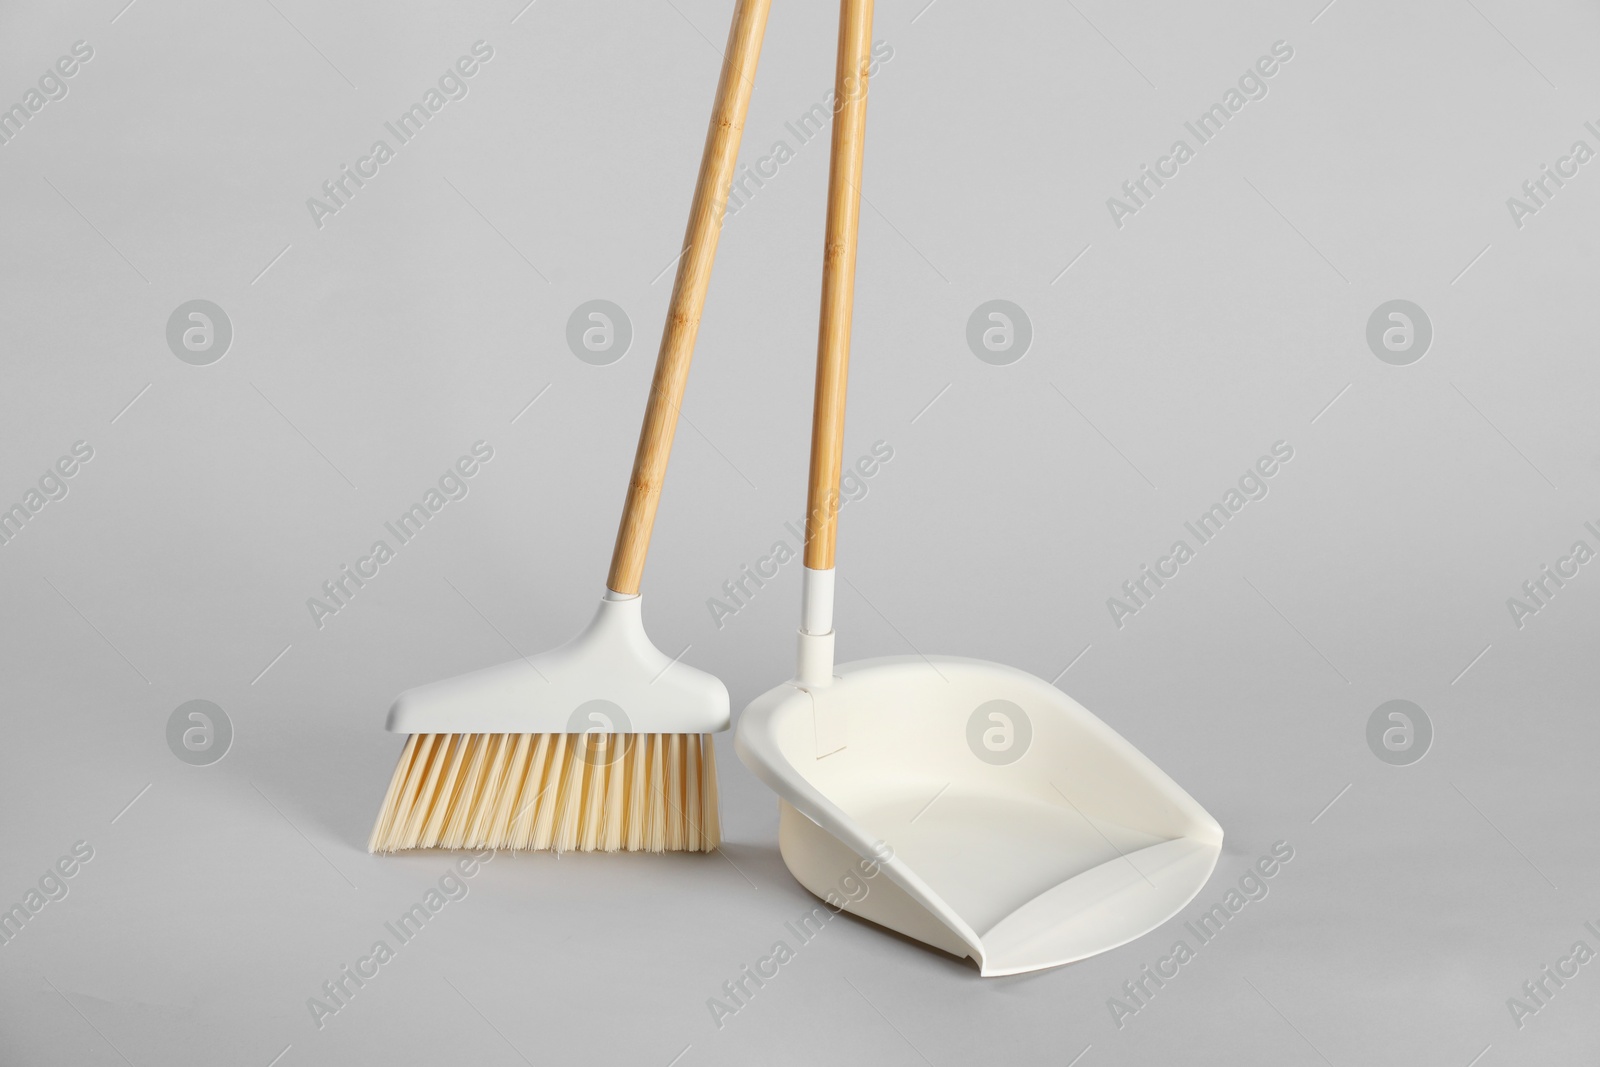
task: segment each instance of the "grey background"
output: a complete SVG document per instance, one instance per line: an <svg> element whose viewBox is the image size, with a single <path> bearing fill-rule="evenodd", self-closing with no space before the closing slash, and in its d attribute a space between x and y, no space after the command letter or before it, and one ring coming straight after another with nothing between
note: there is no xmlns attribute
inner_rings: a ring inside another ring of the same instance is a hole
<svg viewBox="0 0 1600 1067"><path fill-rule="evenodd" d="M1591 963L1519 1030L1505 1001L1600 922L1593 658L1600 579L1591 564L1519 631L1505 601L1600 519L1600 436L1592 316L1600 177L1593 162L1518 230L1504 202L1600 119L1593 5L1547 0L1181 4L882 2L874 35L895 49L872 85L847 459L889 441L895 454L841 518L841 657L924 651L991 657L1051 678L1129 738L1215 814L1229 835L1217 875L1181 918L1193 918L1280 839L1296 859L1142 1011L1118 1029L1106 1001L1182 934L1180 921L1100 958L1041 974L999 980L848 919L836 920L720 1031L705 1005L811 904L776 855L774 801L719 738L727 845L722 856L500 856L321 1031L305 1004L447 870L448 854L368 857L365 840L400 744L381 724L398 690L561 643L587 618L605 573L731 8L726 0L344 5L75 0L0 12L0 98L9 105L80 38L95 56L0 154L5 389L0 397L0 495L7 507L80 438L96 455L0 555L7 743L0 747L0 902L9 908L79 839L96 854L0 954L0 1060L7 1064L622 1063L1547 1064L1600 1052L1600 963ZM827 149L817 138L727 224L646 580L649 630L663 648L725 678L737 708L788 675L798 597L796 563L719 630L705 603L802 513ZM742 153L752 163L831 87L836 14L829 4L776 4ZM319 631L304 604L478 439L496 450L470 488ZM1116 629L1104 603L1280 439L1295 458L1138 616ZM480 38L496 50L469 87L319 231L304 204ZM1295 57L1137 216L1113 227L1105 202L1280 39ZM1010 367L980 363L964 343L968 314L988 299L1014 300L1034 324L1032 350ZM1436 336L1420 363L1391 367L1365 347L1367 315L1396 297L1425 308ZM1390 767L1366 748L1368 715L1400 697L1426 709L1436 738L1421 763ZM567 316L593 298L621 304L636 332L626 358L597 368L566 349ZM215 300L235 328L225 359L191 367L166 348L168 314L191 299ZM167 750L167 717L192 698L224 707L235 737L221 762L191 767Z"/></svg>

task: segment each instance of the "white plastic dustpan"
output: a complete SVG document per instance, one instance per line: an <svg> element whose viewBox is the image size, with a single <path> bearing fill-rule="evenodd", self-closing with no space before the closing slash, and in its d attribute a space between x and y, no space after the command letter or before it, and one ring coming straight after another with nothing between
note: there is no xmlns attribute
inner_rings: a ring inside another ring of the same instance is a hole
<svg viewBox="0 0 1600 1067"><path fill-rule="evenodd" d="M908 656L866 660L839 666L830 685L798 679L767 692L743 711L735 740L738 756L780 796L780 848L785 863L803 887L825 898L862 857L879 857L889 885L876 880L858 904L844 901L845 910L950 953L973 958L984 975L1012 974L1068 963L1121 945L1161 925L1190 901L1208 880L1220 853L1223 832L1212 817L1149 759L1070 697L1038 678L1010 667L973 659Z"/></svg>
<svg viewBox="0 0 1600 1067"><path fill-rule="evenodd" d="M760 696L741 715L734 744L741 759L780 796L780 848L785 863L804 887L843 909L952 954L973 958L984 975L1011 974L1064 964L1119 946L1157 927L1193 899L1208 879L1220 854L1223 830L1203 808L1131 744L1056 687L1015 668L973 659L917 656L871 659L834 668L834 554L862 157L871 0L843 0L828 214L799 655L797 678ZM859 901L840 900L836 887L864 858L879 863L884 874Z"/></svg>

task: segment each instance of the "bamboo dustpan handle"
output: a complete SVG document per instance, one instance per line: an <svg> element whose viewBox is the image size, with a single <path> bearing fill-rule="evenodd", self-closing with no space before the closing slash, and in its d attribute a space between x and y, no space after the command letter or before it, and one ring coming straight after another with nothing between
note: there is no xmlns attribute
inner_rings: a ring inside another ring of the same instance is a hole
<svg viewBox="0 0 1600 1067"><path fill-rule="evenodd" d="M611 591L629 596L638 592L720 234L722 215L735 167L771 0L737 0L689 219L661 343L607 583Z"/></svg>
<svg viewBox="0 0 1600 1067"><path fill-rule="evenodd" d="M847 380L850 347L866 111L873 0L842 0L837 60L819 335L808 496L808 534L803 565L814 570L831 570L834 565Z"/></svg>

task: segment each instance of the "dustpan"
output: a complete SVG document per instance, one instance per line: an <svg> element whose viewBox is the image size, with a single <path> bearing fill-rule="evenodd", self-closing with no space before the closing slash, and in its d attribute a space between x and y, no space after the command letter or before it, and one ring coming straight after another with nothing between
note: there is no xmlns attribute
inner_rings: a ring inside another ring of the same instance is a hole
<svg viewBox="0 0 1600 1067"><path fill-rule="evenodd" d="M839 666L827 685L800 678L771 690L747 707L739 721L735 747L742 761L780 796L780 851L788 868L806 889L838 906L840 881L864 860L883 868L859 902L844 899L843 909L957 956L971 957L987 977L1058 966L1117 947L1159 926L1191 901L1208 880L1220 854L1223 831L1203 808L1141 752L1066 694L1024 671L976 659L910 656L869 659Z"/></svg>
<svg viewBox="0 0 1600 1067"><path fill-rule="evenodd" d="M734 743L739 756L780 798L779 846L785 863L801 885L831 905L976 964L983 976L1013 974L1065 964L1117 947L1159 926L1191 901L1208 880L1221 853L1222 828L1197 802L1129 742L1056 687L1016 668L974 659L920 655L870 659L834 667L834 552L862 155L871 0L843 0L827 231L802 611L796 678L762 695L742 712ZM841 882L858 871L877 871L864 894L840 895Z"/></svg>

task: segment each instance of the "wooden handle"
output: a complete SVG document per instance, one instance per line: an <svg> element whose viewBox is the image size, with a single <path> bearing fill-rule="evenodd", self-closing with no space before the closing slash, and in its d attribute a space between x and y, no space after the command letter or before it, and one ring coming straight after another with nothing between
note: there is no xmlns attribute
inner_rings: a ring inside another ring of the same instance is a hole
<svg viewBox="0 0 1600 1067"><path fill-rule="evenodd" d="M816 377L804 565L821 571L834 567L847 381L851 334L873 6L873 0L842 0L838 49Z"/></svg>
<svg viewBox="0 0 1600 1067"><path fill-rule="evenodd" d="M717 247L725 204L734 172L771 0L737 0L689 219L624 508L607 581L608 589L629 596L638 592Z"/></svg>

